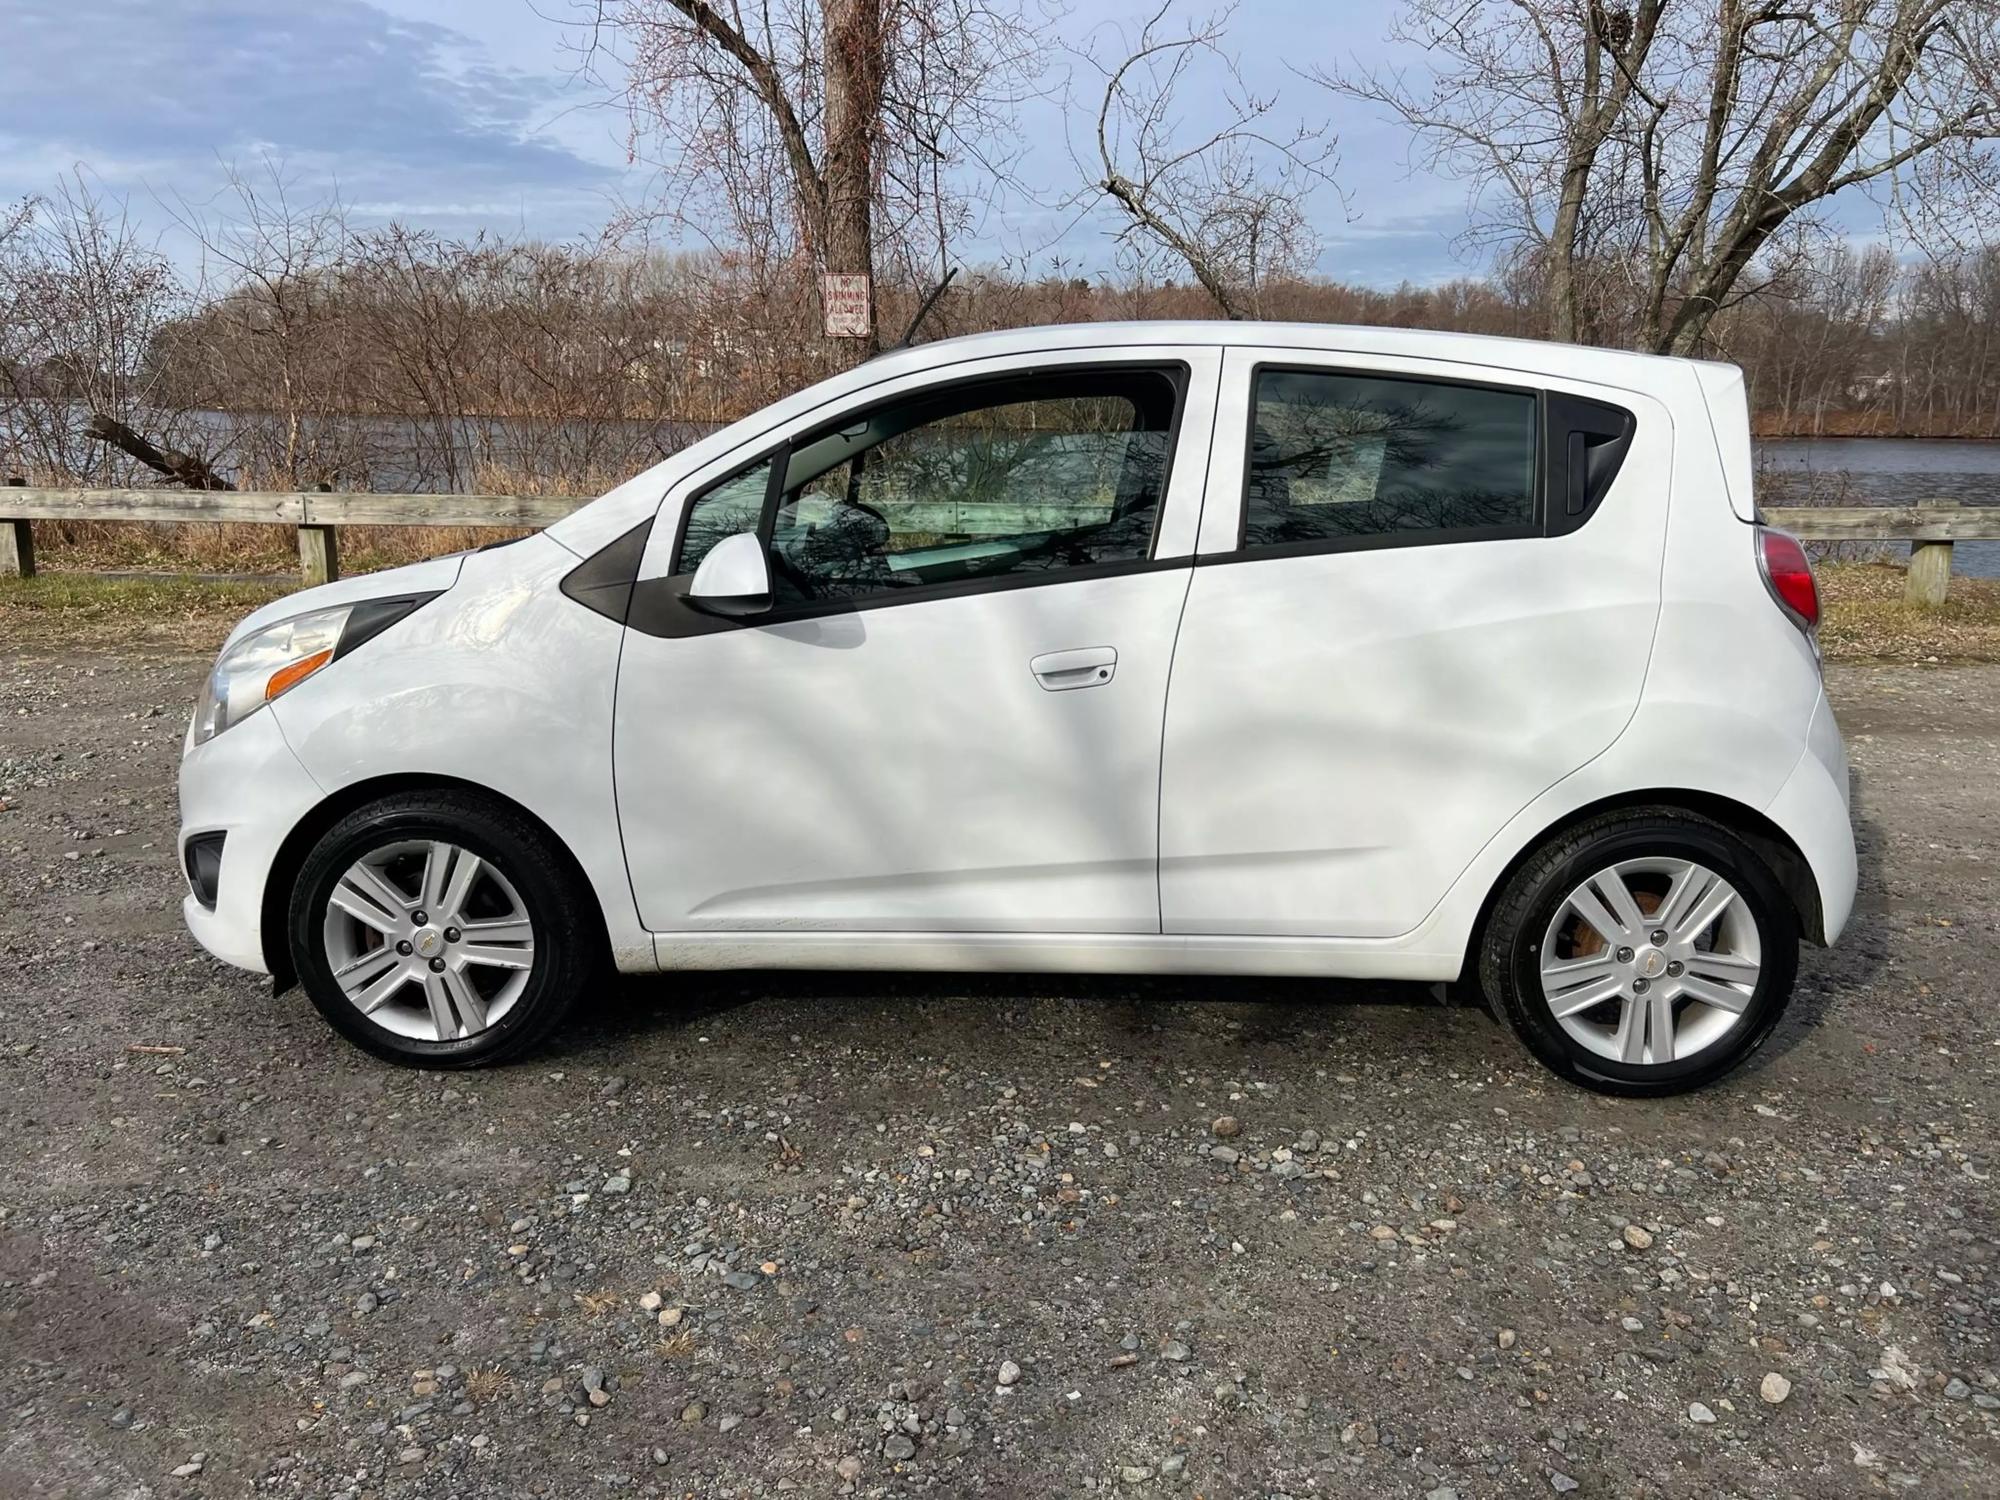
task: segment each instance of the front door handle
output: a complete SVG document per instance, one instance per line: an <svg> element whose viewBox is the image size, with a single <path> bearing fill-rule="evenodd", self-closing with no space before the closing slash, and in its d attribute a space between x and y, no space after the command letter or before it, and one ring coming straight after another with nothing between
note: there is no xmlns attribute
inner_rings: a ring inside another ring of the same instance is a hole
<svg viewBox="0 0 2000 1500"><path fill-rule="evenodd" d="M1060 691L1105 685L1114 678L1117 661L1117 651L1108 645L1047 653L1034 657L1030 663L1031 670L1045 691Z"/></svg>

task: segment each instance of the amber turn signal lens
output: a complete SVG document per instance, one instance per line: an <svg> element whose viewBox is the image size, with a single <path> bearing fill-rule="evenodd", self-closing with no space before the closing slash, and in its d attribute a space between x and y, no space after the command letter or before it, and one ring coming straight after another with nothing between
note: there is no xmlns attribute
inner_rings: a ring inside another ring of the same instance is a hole
<svg viewBox="0 0 2000 1500"><path fill-rule="evenodd" d="M274 699L328 663L333 655L332 650L321 650L296 662L289 664L273 673L267 682L266 701Z"/></svg>

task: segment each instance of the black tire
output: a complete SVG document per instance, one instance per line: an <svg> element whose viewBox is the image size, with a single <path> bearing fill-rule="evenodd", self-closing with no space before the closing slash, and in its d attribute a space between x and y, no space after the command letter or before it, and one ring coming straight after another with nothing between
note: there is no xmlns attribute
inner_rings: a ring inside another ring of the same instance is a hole
<svg viewBox="0 0 2000 1500"><path fill-rule="evenodd" d="M469 791L442 788L392 794L341 817L319 840L302 864L288 907L287 932L295 970L312 1003L336 1030L372 1055L404 1066L465 1070L500 1063L527 1053L549 1037L590 982L602 972L605 944L600 912L574 864L545 831L504 802ZM350 1002L334 978L322 935L327 904L343 874L359 858L388 844L427 839L448 840L499 869L518 893L533 926L535 956L528 983L505 1013L482 1033L450 1041L415 1040L379 1025Z"/></svg>
<svg viewBox="0 0 2000 1500"><path fill-rule="evenodd" d="M1672 1095L1700 1088L1739 1066L1766 1041L1789 1003L1796 976L1800 930L1798 912L1767 864L1750 846L1719 822L1682 809L1658 805L1604 813L1560 833L1532 853L1507 879L1486 922L1478 947L1478 979L1493 1008L1541 1062L1571 1082L1604 1094L1640 1097ZM1660 857L1695 860L1729 881L1759 927L1761 969L1738 1026L1688 1059L1662 1064L1628 1064L1607 1059L1571 1037L1556 1020L1543 993L1540 967L1542 939L1569 893L1597 873L1620 861Z"/></svg>

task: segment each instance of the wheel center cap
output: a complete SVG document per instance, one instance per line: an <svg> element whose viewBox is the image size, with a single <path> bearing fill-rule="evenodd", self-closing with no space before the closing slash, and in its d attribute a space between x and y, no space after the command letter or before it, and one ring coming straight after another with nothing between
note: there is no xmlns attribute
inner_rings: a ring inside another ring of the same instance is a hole
<svg viewBox="0 0 2000 1500"><path fill-rule="evenodd" d="M1656 948L1649 947L1640 951L1637 961L1638 972L1649 979L1658 977L1666 970L1667 960L1665 954Z"/></svg>
<svg viewBox="0 0 2000 1500"><path fill-rule="evenodd" d="M434 927L426 927L418 930L413 936L412 943L416 955L427 959L439 956L446 947L442 933Z"/></svg>

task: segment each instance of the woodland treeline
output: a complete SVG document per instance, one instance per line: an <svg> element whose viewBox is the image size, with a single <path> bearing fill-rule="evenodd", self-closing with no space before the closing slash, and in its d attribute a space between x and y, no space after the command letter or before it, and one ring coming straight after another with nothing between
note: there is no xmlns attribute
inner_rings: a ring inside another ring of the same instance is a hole
<svg viewBox="0 0 2000 1500"><path fill-rule="evenodd" d="M1257 13L1158 0L1052 46L1047 6L1016 0L572 0L550 11L583 71L628 113L632 158L654 172L650 192L602 236L558 245L350 221L336 201L299 201L280 166L231 173L218 197L156 201L146 235L83 172L0 215L0 477L109 485L161 474L180 483L303 488L592 490L721 423L893 342L945 266L965 267L924 324L923 337L1050 321L1219 316L1393 325L1516 335L1732 360L1745 367L1765 434L2000 435L2000 45L2000 0L1844 0L1834 8L1696 0L1399 0L1389 36L1423 67L1292 66L1284 95L1247 85L1229 30ZM1370 210L1342 189L1334 104L1401 122L1415 167L1465 184L1469 279L1384 290L1343 284L1324 226ZM982 266L980 225L1021 201L1094 232L1110 254L1083 274L1045 249ZM822 273L869 275L862 339L822 338ZM1068 165L1044 158L1033 183L1018 174L1028 101L1060 118ZM1882 211L1882 248L1859 248L1847 231L1868 203Z"/></svg>
<svg viewBox="0 0 2000 1500"><path fill-rule="evenodd" d="M213 245L197 280L85 190L75 186L14 216L0 245L0 474L49 483L145 483L154 476L85 430L91 416L109 417L249 488L591 489L832 370L850 351L818 336L817 285L727 253L675 255L486 238L461 242L402 227L350 228L327 210L277 212L257 199ZM1857 251L1836 242L1790 257L1786 268L1717 318L1706 353L1744 365L1764 433L2000 436L2000 252L1989 249L1904 264L1884 249ZM1215 304L1199 286L1137 274L1093 278L986 267L959 276L925 322L924 338L1043 322L1215 316ZM1542 292L1529 262L1495 277L1381 291L1303 275L1272 279L1258 290L1261 317L1537 336ZM880 289L884 325L900 329L927 288L889 283ZM1619 308L1600 298L1600 342L1618 344Z"/></svg>
<svg viewBox="0 0 2000 1500"><path fill-rule="evenodd" d="M350 228L326 212L243 218L197 282L86 191L75 188L14 218L0 254L0 473L58 485L144 482L144 469L85 432L89 416L109 416L245 485L272 488L591 488L834 369L849 351L818 336L817 286L728 254L647 254L611 247L441 238L406 228ZM1717 318L1707 352L1748 369L1759 429L1768 434L2000 434L2000 252L1988 249L1901 265L1889 252L1833 244L1791 257L1786 270ZM957 278L923 327L926 339L1043 321L1214 317L1214 302L1190 282L977 268ZM1530 263L1494 278L1380 290L1294 275L1262 287L1260 315L1274 318L1537 336L1540 292ZM927 288L883 286L884 322L900 327ZM1604 301L1597 319L1616 345L1619 308Z"/></svg>
<svg viewBox="0 0 2000 1500"><path fill-rule="evenodd" d="M968 267L933 309L924 337L1048 321L1178 317L1286 318L1511 334L1738 361L1764 433L2000 435L2000 113L2000 0L1844 0L1835 8L1695 0L1401 0L1390 14L1391 65L1291 65L1284 94L1248 85L1229 29L1258 13L1151 0L1078 36L1051 36L1049 6L1013 0L571 0L550 10L576 64L627 112L631 157L655 175L614 232L576 243L451 239L408 225L352 224L336 202L298 201L279 167L231 173L217 198L155 203L175 225L170 256L78 173L0 218L0 477L112 484L145 470L195 485L591 489L703 431L892 342L946 266ZM1401 122L1414 167L1465 184L1468 280L1382 290L1343 284L1324 226L1370 211L1343 189L1332 106ZM1110 256L1081 275L1046 248L979 265L980 226L1022 201L1096 233ZM821 338L823 273L867 276L859 340ZM1043 155L1035 182L1020 175L1029 100L1059 120L1068 164ZM1847 231L1866 203L1881 210L1885 248L1858 248Z"/></svg>

